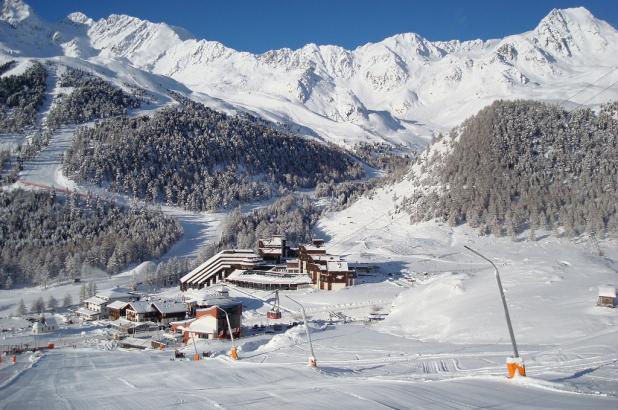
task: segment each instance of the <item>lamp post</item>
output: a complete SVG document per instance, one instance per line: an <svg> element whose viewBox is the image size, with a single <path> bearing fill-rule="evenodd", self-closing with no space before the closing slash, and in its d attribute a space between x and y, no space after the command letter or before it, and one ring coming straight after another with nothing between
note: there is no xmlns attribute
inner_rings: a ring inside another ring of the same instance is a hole
<svg viewBox="0 0 618 410"><path fill-rule="evenodd" d="M309 343L310 351L311 355L308 360L308 365L312 367L317 367L317 361L314 352L311 338L309 328L305 311L304 306L297 301L286 295L286 297L299 306L300 306L304 322L306 333L307 338Z"/></svg>
<svg viewBox="0 0 618 410"><path fill-rule="evenodd" d="M490 263L494 269L497 283L504 310L505 317L513 349L513 357L508 359L507 360L507 366L509 373L509 377L513 377L516 369L521 376L525 376L525 369L522 358L520 358L515 338L507 305L500 277L498 268L492 261L475 250L464 244L465 248L476 255Z"/></svg>
<svg viewBox="0 0 618 410"><path fill-rule="evenodd" d="M228 327L229 334L232 342L232 346L230 350L230 357L234 360L238 360L238 355L237 348L234 343L234 338L228 313L227 312L227 311L217 305L212 305L216 308L223 312L225 315Z"/></svg>

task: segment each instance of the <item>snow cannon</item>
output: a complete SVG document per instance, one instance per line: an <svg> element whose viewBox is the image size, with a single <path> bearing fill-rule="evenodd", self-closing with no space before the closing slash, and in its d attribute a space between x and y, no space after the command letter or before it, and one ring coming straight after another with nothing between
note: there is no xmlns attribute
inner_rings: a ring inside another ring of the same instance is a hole
<svg viewBox="0 0 618 410"><path fill-rule="evenodd" d="M308 360L308 366L311 367L317 367L317 362L315 357L311 356Z"/></svg>
<svg viewBox="0 0 618 410"><path fill-rule="evenodd" d="M238 355L237 348L236 346L232 346L229 353L231 358L234 360L238 360Z"/></svg>
<svg viewBox="0 0 618 410"><path fill-rule="evenodd" d="M525 367L523 361L520 357L508 357L507 362L508 378L512 378L517 375L522 377L526 376Z"/></svg>

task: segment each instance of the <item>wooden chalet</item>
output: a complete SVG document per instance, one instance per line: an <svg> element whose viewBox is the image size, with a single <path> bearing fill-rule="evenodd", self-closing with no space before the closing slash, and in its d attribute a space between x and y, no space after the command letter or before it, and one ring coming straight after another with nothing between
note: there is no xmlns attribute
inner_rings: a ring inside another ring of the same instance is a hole
<svg viewBox="0 0 618 410"><path fill-rule="evenodd" d="M356 271L350 268L347 262L341 256L327 254L326 248L324 246L324 241L320 239L314 239L311 244L300 245L298 257L299 262L298 267L301 273L307 273L311 278L313 284L318 288L324 290L333 290L355 285Z"/></svg>
<svg viewBox="0 0 618 410"><path fill-rule="evenodd" d="M145 322L150 321L154 322L157 321L158 311L152 306L151 302L143 301L135 301L129 303L129 305L126 309L126 319L133 322Z"/></svg>
<svg viewBox="0 0 618 410"><path fill-rule="evenodd" d="M157 322L167 325L171 322L181 320L186 318L187 314L187 306L185 303L172 301L156 301L152 302L152 306L157 312Z"/></svg>
<svg viewBox="0 0 618 410"><path fill-rule="evenodd" d="M129 302L119 301L115 301L107 305L107 315L110 320L117 320L121 318L126 316L126 311L129 306Z"/></svg>

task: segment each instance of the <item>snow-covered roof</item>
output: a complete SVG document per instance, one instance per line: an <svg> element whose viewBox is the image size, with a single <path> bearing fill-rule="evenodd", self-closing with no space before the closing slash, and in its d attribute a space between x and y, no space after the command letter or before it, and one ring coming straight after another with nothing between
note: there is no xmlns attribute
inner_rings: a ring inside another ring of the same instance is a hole
<svg viewBox="0 0 618 410"><path fill-rule="evenodd" d="M188 327L189 331L200 333L213 333L217 332L217 325L218 321L216 317L208 316L204 316L198 319L197 319L191 323Z"/></svg>
<svg viewBox="0 0 618 410"><path fill-rule="evenodd" d="M96 295L84 300L84 303L87 303L99 305L105 305L108 301L108 299L106 299L97 295Z"/></svg>
<svg viewBox="0 0 618 410"><path fill-rule="evenodd" d="M86 308L84 307L79 307L76 311L76 312L78 315L89 316L93 316L98 315L101 313Z"/></svg>
<svg viewBox="0 0 618 410"><path fill-rule="evenodd" d="M163 302L165 301L156 301L151 304L163 314L177 313L186 311L186 304L181 302L171 301Z"/></svg>
<svg viewBox="0 0 618 410"><path fill-rule="evenodd" d="M260 243L261 242L263 246L281 246L283 242L283 236L279 235L275 235L268 239L260 239Z"/></svg>
<svg viewBox="0 0 618 410"><path fill-rule="evenodd" d="M324 254L320 255L312 256L311 259L315 261L344 261L344 260L341 256L328 254Z"/></svg>
<svg viewBox="0 0 618 410"><path fill-rule="evenodd" d="M139 301L135 301L129 303L131 310L135 311L137 313L147 313L155 311L150 302Z"/></svg>
<svg viewBox="0 0 618 410"><path fill-rule="evenodd" d="M129 305L129 302L119 301L115 301L107 305L107 308L112 309L122 309Z"/></svg>
<svg viewBox="0 0 618 410"><path fill-rule="evenodd" d="M294 284L299 285L311 283L311 278L305 273L278 272L272 271L244 270L234 270L227 278L228 281L239 281L266 284Z"/></svg>
<svg viewBox="0 0 618 410"><path fill-rule="evenodd" d="M130 294L127 289L121 288L116 288L114 289L108 289L97 292L97 296L108 300L111 299L126 298L130 298L134 296Z"/></svg>
<svg viewBox="0 0 618 410"><path fill-rule="evenodd" d="M331 261L327 262L327 270L330 272L342 272L349 271L348 263L344 261Z"/></svg>
<svg viewBox="0 0 618 410"><path fill-rule="evenodd" d="M616 298L616 287L608 285L604 286L599 286L599 291L598 295L602 297L605 297Z"/></svg>
<svg viewBox="0 0 618 410"><path fill-rule="evenodd" d="M58 323L55 317L51 317L45 317L44 319L45 325L49 327L54 326L58 327Z"/></svg>

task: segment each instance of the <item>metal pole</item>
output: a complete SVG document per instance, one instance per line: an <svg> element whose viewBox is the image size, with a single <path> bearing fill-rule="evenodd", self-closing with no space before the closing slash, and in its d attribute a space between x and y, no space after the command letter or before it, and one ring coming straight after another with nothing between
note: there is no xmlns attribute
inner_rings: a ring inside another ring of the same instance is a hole
<svg viewBox="0 0 618 410"><path fill-rule="evenodd" d="M499 273L498 269L494 263L489 259L473 249L468 246L464 245L464 247L473 253L485 260L489 262L493 267L495 271L495 275L499 290L504 310L506 320L515 358L519 358L518 348L517 347L508 309Z"/></svg>
<svg viewBox="0 0 618 410"><path fill-rule="evenodd" d="M310 361L310 363L315 363L316 361L311 338L309 328L305 311L304 306L297 301L286 295L286 297L299 306L300 306L304 322L306 333L307 338L309 343L311 356Z"/></svg>
<svg viewBox="0 0 618 410"><path fill-rule="evenodd" d="M217 305L214 305L216 308L220 310L225 314L229 332L232 343L234 342L234 339L232 330L230 322L228 313L223 309Z"/></svg>
<svg viewBox="0 0 618 410"><path fill-rule="evenodd" d="M232 359L237 360L238 360L237 348L236 347L234 343L234 339L233 332L231 326L231 325L227 311L216 305L213 306L220 310L225 314L228 327L229 334L232 342L232 347L230 351L230 355Z"/></svg>

